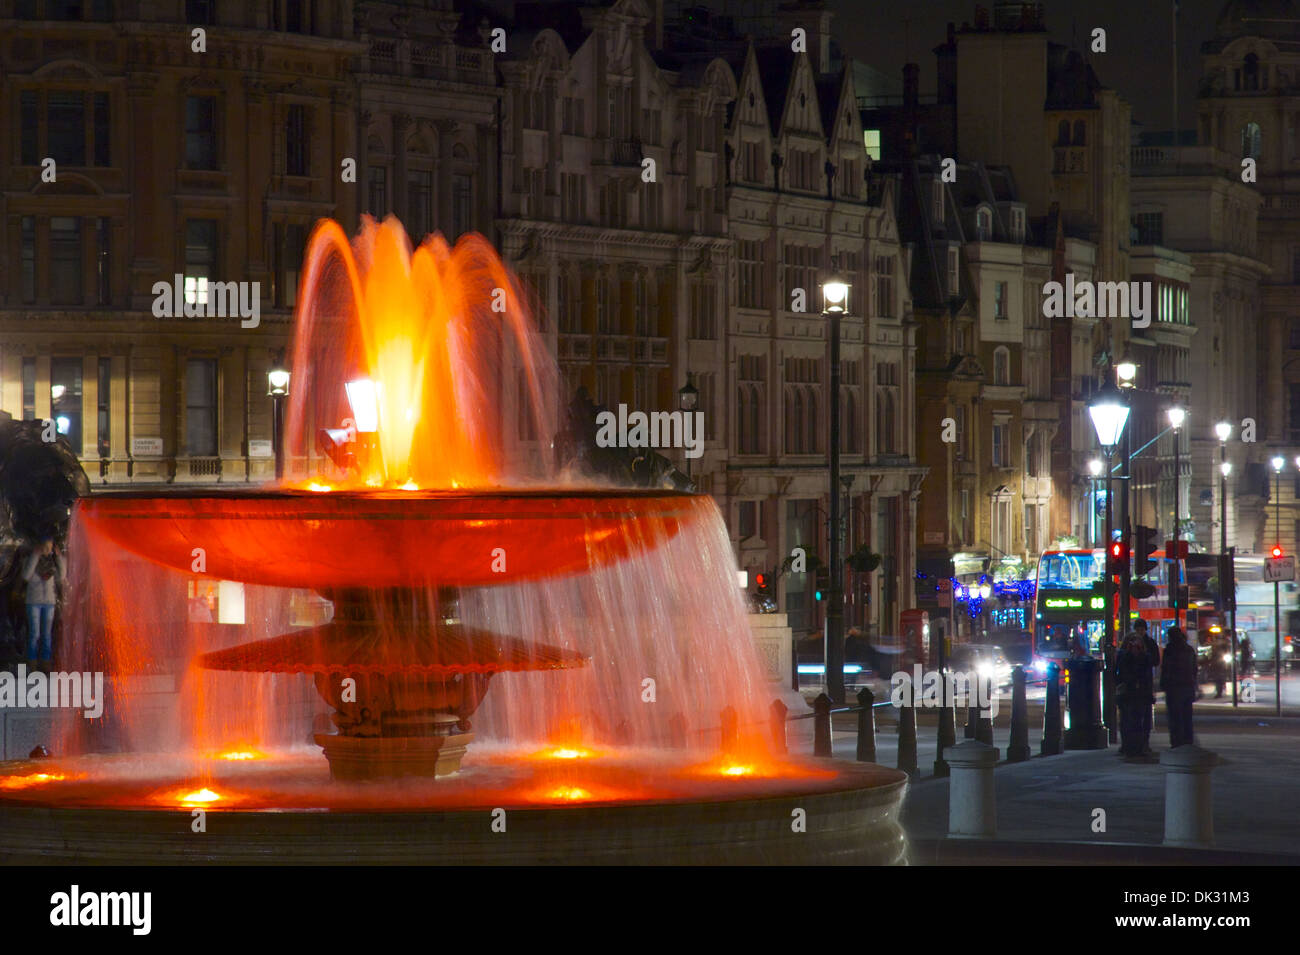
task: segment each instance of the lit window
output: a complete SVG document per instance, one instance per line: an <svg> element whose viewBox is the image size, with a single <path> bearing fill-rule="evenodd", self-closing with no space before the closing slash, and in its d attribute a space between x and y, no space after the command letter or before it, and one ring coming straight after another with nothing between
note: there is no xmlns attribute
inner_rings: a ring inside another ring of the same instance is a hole
<svg viewBox="0 0 1300 955"><path fill-rule="evenodd" d="M873 161L878 161L882 158L881 147L881 131L878 129L868 129L863 132L865 150Z"/></svg>

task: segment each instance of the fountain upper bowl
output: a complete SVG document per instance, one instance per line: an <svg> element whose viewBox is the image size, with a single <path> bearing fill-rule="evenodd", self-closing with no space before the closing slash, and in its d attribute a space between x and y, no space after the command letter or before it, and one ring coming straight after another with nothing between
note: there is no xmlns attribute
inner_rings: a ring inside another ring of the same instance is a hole
<svg viewBox="0 0 1300 955"><path fill-rule="evenodd" d="M126 550L169 568L252 584L307 588L477 586L578 574L660 546L707 506L707 497L675 491L570 487L539 489L463 489L443 491L366 490L318 492L278 488L248 491L142 492L111 493L82 499L76 506L85 524Z"/></svg>

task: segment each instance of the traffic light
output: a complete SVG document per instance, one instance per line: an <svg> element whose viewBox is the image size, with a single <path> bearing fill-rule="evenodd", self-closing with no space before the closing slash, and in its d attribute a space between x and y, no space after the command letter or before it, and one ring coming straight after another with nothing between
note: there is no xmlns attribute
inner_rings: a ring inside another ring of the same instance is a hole
<svg viewBox="0 0 1300 955"><path fill-rule="evenodd" d="M1136 576L1146 576L1155 566L1155 561L1150 559L1150 554L1158 548L1156 537L1157 533L1155 529L1142 525L1134 526L1134 542L1133 552L1136 562L1132 572Z"/></svg>
<svg viewBox="0 0 1300 955"><path fill-rule="evenodd" d="M1234 553L1219 554L1218 561L1219 593L1219 610L1236 610L1236 599Z"/></svg>
<svg viewBox="0 0 1300 955"><path fill-rule="evenodd" d="M1129 547L1122 539L1111 542L1107 555L1107 575L1123 575L1127 569L1129 561Z"/></svg>
<svg viewBox="0 0 1300 955"><path fill-rule="evenodd" d="M817 567L815 578L815 588L814 599L819 602L826 599L829 589L829 569L824 565Z"/></svg>
<svg viewBox="0 0 1300 955"><path fill-rule="evenodd" d="M1278 559L1284 556L1284 550L1280 544L1275 544L1271 551L1271 558Z"/></svg>
<svg viewBox="0 0 1300 955"><path fill-rule="evenodd" d="M760 597L771 597L771 586L768 577L765 573L758 573L755 578L756 582L756 595Z"/></svg>

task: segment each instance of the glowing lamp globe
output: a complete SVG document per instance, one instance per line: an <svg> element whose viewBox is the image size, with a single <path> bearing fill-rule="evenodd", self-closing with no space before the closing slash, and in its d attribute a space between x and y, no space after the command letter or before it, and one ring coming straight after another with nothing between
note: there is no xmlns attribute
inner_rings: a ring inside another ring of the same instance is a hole
<svg viewBox="0 0 1300 955"><path fill-rule="evenodd" d="M1113 448L1118 444L1129 415L1129 409L1115 394L1104 394L1089 406L1089 413L1095 428L1099 443L1105 448Z"/></svg>

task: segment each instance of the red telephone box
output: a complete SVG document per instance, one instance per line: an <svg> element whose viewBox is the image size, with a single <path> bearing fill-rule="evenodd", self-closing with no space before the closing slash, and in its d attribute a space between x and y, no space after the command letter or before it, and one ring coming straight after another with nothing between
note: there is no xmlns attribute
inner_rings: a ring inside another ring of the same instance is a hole
<svg viewBox="0 0 1300 955"><path fill-rule="evenodd" d="M900 633L903 653L908 658L905 662L909 665L915 661L927 666L929 662L929 624L928 611L920 609L903 610L900 616Z"/></svg>

